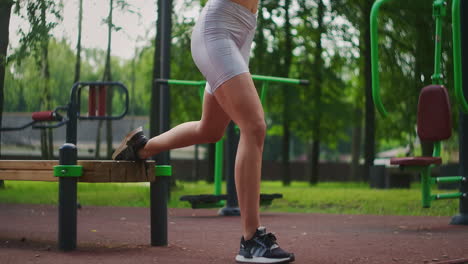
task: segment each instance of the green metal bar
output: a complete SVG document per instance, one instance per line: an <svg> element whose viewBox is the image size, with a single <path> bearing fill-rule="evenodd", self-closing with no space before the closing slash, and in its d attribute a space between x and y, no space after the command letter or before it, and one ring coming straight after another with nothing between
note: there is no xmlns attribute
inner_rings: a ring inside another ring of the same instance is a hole
<svg viewBox="0 0 468 264"><path fill-rule="evenodd" d="M441 142L439 141L435 142L434 141L433 157L440 157L441 151Z"/></svg>
<svg viewBox="0 0 468 264"><path fill-rule="evenodd" d="M433 157L440 157L441 153L441 143L440 141L436 141L435 143L434 141ZM437 166L438 165L432 164L430 166L431 169Z"/></svg>
<svg viewBox="0 0 468 264"><path fill-rule="evenodd" d="M442 44L442 19L446 14L446 4L445 0L435 0L433 4L433 17L435 18L436 22L435 42L434 73L431 78L432 78L433 84L441 85L443 77L441 71Z"/></svg>
<svg viewBox="0 0 468 264"><path fill-rule="evenodd" d="M256 75L252 75L253 80L264 81L293 84L302 85L308 85L310 80L279 77L270 76ZM178 80L173 79L165 80L159 79L156 81L161 82L167 82L168 84L175 85L185 85L196 86L205 85L206 81L200 81Z"/></svg>
<svg viewBox="0 0 468 264"><path fill-rule="evenodd" d="M434 200L449 199L456 199L462 197L463 194L460 192L459 193L455 193L439 194L433 195L430 197Z"/></svg>
<svg viewBox="0 0 468 264"><path fill-rule="evenodd" d="M382 102L380 94L379 64L378 38L378 18L379 10L382 4L391 0L377 0L372 7L370 20L371 24L371 53L372 75L372 95L374 103L376 107L379 112L383 117L387 117L388 113L385 108Z"/></svg>
<svg viewBox="0 0 468 264"><path fill-rule="evenodd" d="M462 176L449 176L447 177L437 177L434 179L434 183L446 183L457 182L461 182L463 178Z"/></svg>
<svg viewBox="0 0 468 264"><path fill-rule="evenodd" d="M462 87L462 67L461 40L461 31L460 4L460 0L452 0L452 20L453 42L453 53L454 75L455 96L457 102L464 113L468 113L468 104L465 97Z"/></svg>
<svg viewBox="0 0 468 264"><path fill-rule="evenodd" d="M421 176L422 196L422 204L424 208L430 208L431 204L431 181L430 177L431 171L429 167L427 167L422 171Z"/></svg>
<svg viewBox="0 0 468 264"><path fill-rule="evenodd" d="M308 80L298 79L289 78L279 77L268 76L260 75L252 75L253 80L266 81L268 81L282 83L296 84L303 85L308 85L309 83L309 81Z"/></svg>
<svg viewBox="0 0 468 264"><path fill-rule="evenodd" d="M224 143L224 139L222 139L216 143L215 148L215 177L214 181L215 189L215 195L219 195L221 194L223 166L224 158L223 159Z"/></svg>
<svg viewBox="0 0 468 264"><path fill-rule="evenodd" d="M201 86L206 84L206 81L197 81L181 80L177 80L169 79L171 80L167 80L168 85L169 84L176 85L184 85L197 86Z"/></svg>
<svg viewBox="0 0 468 264"><path fill-rule="evenodd" d="M266 82L263 82L260 96L261 103L264 108L265 106L265 101L267 90L269 86L269 82L268 81L264 81Z"/></svg>
<svg viewBox="0 0 468 264"><path fill-rule="evenodd" d="M199 95L202 102L203 102L204 94L204 92L205 84L201 85L199 87Z"/></svg>

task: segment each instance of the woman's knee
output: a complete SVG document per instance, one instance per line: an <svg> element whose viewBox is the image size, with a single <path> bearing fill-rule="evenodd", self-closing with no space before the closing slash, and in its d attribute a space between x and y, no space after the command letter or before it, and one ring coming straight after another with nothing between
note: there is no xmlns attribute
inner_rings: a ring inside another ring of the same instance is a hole
<svg viewBox="0 0 468 264"><path fill-rule="evenodd" d="M259 120L251 121L247 122L241 125L240 126L241 133L244 133L257 139L263 142L264 138L265 138L266 134L267 127L265 122L264 119L257 119Z"/></svg>
<svg viewBox="0 0 468 264"><path fill-rule="evenodd" d="M207 126L201 123L200 123L198 131L199 135L205 143L215 143L222 139L224 135L224 130L226 129L216 128L211 126Z"/></svg>

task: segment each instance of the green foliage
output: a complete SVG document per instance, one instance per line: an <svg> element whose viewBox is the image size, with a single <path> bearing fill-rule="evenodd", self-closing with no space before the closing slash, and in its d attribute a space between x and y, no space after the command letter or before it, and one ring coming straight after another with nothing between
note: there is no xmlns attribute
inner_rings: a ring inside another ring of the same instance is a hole
<svg viewBox="0 0 468 264"><path fill-rule="evenodd" d="M62 19L61 11L62 9L62 1L46 0L42 0L38 1L34 0L28 0L24 1L16 1L14 11L18 15L23 19L29 22L29 30L25 31L22 27L17 30L20 37L20 46L12 56L10 56L10 60L15 60L19 63L28 56L31 55L35 58L37 63L39 64L43 46L47 44L52 31ZM50 14L52 17L52 21L45 21L41 19Z"/></svg>
<svg viewBox="0 0 468 264"><path fill-rule="evenodd" d="M23 58L22 64L16 63L9 64L6 74L5 87L5 111L9 112L22 111L30 112L51 109L41 109L42 105L37 93L41 89L41 84L36 80L40 79L40 70L36 66L35 59L31 56ZM50 85L55 88L51 89L52 95L52 100L51 104L55 106L67 104L69 97L69 92L73 83L73 76L75 55L69 44L66 40L56 41L54 38L49 43L49 56L54 59L50 61L51 77ZM84 50L82 69L82 80L93 81L98 80L102 73L102 67L95 67L91 64L102 60L105 54L104 51L92 50ZM118 64L118 60L114 60L114 64Z"/></svg>

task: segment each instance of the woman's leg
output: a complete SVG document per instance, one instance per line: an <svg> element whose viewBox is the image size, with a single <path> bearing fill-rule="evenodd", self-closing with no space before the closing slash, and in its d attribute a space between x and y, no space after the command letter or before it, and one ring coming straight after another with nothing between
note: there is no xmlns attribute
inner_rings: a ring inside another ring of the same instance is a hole
<svg viewBox="0 0 468 264"><path fill-rule="evenodd" d="M219 104L227 115L240 127L240 140L237 153L235 167L235 178L239 204L241 212L241 218L244 238L248 240L252 237L256 230L260 225L259 206L262 157L266 126L264 119L264 112L252 79L250 73L243 73L229 80L219 87L214 94Z"/></svg>
<svg viewBox="0 0 468 264"><path fill-rule="evenodd" d="M206 92L205 92L203 104L203 111L201 120L181 124L162 134L152 138L148 142L138 153L140 158L145 159L167 150L184 147L196 144L213 143L221 139L227 126L230 121L230 119L220 106L214 96Z"/></svg>

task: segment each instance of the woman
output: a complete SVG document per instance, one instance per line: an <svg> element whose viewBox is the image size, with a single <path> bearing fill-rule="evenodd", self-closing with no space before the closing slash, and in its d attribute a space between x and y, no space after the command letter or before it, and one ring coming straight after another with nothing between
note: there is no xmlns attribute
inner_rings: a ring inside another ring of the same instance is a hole
<svg viewBox="0 0 468 264"><path fill-rule="evenodd" d="M193 58L197 66L207 80L204 97L202 119L198 121L183 123L164 133L149 140L143 135L141 128L132 131L124 140L115 152L113 158L117 160L133 160L146 159L160 152L196 144L213 143L221 139L229 122L233 121L240 127L240 137L235 166L235 177L240 210L243 234L241 240L239 253L235 261L247 263L287 263L294 260L294 255L283 250L279 247L273 234L265 232L265 228L260 227L259 202L262 155L266 130L263 110L255 87L248 68L250 51L255 32L258 0L209 0L202 12L193 30L191 48Z"/></svg>

